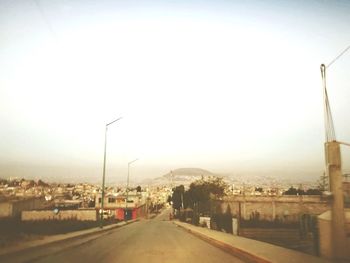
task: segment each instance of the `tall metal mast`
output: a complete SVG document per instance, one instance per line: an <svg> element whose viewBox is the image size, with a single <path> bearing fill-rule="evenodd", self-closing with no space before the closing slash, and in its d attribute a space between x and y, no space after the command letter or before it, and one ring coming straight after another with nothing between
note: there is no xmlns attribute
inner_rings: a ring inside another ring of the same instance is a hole
<svg viewBox="0 0 350 263"><path fill-rule="evenodd" d="M330 191L332 192L331 227L331 242L332 258L337 259L346 259L348 254L347 247L347 242L345 224L344 198L343 195L343 181L341 167L341 159L340 144L343 144L337 141L335 131L327 90L326 75L326 71L327 67L323 64L321 64L321 73L323 85L324 101L324 111L325 133L325 139L326 141L324 145L325 149L326 172L329 178ZM339 56L329 64L329 66L335 62L340 56Z"/></svg>

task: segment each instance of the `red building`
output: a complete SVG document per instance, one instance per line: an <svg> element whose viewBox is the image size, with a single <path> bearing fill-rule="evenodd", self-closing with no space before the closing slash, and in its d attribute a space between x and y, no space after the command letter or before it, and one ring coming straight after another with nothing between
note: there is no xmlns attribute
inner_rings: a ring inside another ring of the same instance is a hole
<svg viewBox="0 0 350 263"><path fill-rule="evenodd" d="M141 193L128 193L128 201L125 194L113 195L115 194L107 194L104 198L104 210L108 210L110 212L109 214L113 215L116 219L121 220L129 220L134 219L145 216L147 211L147 208L145 200ZM96 210L100 210L101 206L101 194L96 198L95 205Z"/></svg>

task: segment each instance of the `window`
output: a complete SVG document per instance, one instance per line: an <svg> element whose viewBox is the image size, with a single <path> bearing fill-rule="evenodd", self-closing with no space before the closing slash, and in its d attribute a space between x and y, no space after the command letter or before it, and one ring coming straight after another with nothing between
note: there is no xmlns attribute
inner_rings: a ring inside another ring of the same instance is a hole
<svg viewBox="0 0 350 263"><path fill-rule="evenodd" d="M116 199L112 197L109 197L108 199L108 203L115 203L116 201Z"/></svg>

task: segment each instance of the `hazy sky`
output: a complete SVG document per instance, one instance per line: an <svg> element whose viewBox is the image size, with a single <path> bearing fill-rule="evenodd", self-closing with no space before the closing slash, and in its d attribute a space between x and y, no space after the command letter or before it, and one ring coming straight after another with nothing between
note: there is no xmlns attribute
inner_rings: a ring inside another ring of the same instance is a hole
<svg viewBox="0 0 350 263"><path fill-rule="evenodd" d="M319 65L329 62L350 44L350 1L110 1L46 0L26 1L1 0L0 8L0 176L83 178L100 178L102 171L105 123L122 116L122 120L110 126L108 131L107 180L123 180L126 176L127 162L136 158L141 159L133 164L132 175L136 178L156 177L180 167L199 167L216 172L242 175L259 174L289 177L317 178L323 172L324 162L323 146L324 138L322 92ZM328 87L338 140L350 142L350 51L328 69ZM345 170L350 170L350 149L344 149L343 156Z"/></svg>

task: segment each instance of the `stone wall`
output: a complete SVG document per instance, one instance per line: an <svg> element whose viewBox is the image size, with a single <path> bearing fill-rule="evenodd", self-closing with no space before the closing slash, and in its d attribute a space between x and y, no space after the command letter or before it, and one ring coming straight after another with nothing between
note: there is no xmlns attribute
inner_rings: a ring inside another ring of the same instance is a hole
<svg viewBox="0 0 350 263"><path fill-rule="evenodd" d="M273 221L277 219L281 221L290 222L295 222L299 221L299 217L304 214L318 215L330 209L328 201L322 200L320 196L235 196L233 197L226 197L224 200L220 201L221 211L225 213L229 204L233 217L239 217L239 212L242 219L248 220L254 217L257 217L261 220Z"/></svg>
<svg viewBox="0 0 350 263"><path fill-rule="evenodd" d="M14 200L5 201L0 203L0 218L9 217L18 217L22 214L20 213L24 210L27 210L40 209L44 207L44 199L42 198L28 198L24 199Z"/></svg>
<svg viewBox="0 0 350 263"><path fill-rule="evenodd" d="M65 210L59 211L56 215L52 210L34 211L22 211L22 213L21 217L22 221L30 221L51 220L69 220L90 221L96 221L97 219L97 213L95 209L91 210Z"/></svg>

